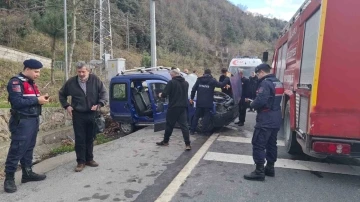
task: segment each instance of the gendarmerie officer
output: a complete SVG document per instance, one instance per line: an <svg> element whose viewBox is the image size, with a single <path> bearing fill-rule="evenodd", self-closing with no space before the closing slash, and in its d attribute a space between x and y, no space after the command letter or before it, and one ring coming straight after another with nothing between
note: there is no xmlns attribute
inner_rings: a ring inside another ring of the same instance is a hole
<svg viewBox="0 0 360 202"><path fill-rule="evenodd" d="M21 182L23 183L31 181L39 181L43 180L47 177L41 174L37 174L32 171L32 166L33 152L36 142L37 135L39 128L39 115L41 115L41 105L49 102L49 98L48 95L41 95L34 81L40 76L40 70L43 66L39 61L32 59L24 60L24 68L22 72L10 79L7 86L7 90L9 94L8 98L11 105L11 117L9 121L9 127L11 134L11 143L5 165L5 169L6 177L4 183L4 188L5 192L11 193L17 190L14 179L14 175L17 169L18 163L20 161L22 169L22 178Z"/></svg>
<svg viewBox="0 0 360 202"><path fill-rule="evenodd" d="M262 64L256 67L255 71L259 79L259 85L256 99L249 105L257 111L257 113L255 129L252 140L253 150L253 158L256 165L255 171L243 177L248 180L253 180L262 181L265 179L265 175L275 177L274 164L277 159L277 136L282 120L280 102L281 104L282 97L284 90L282 83L272 74L270 74L271 67L266 64ZM265 159L267 163L264 169Z"/></svg>

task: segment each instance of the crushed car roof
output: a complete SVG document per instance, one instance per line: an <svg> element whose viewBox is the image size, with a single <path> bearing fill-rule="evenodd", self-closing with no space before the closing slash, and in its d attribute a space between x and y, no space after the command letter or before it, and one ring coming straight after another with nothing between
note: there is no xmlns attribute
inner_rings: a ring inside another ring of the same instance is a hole
<svg viewBox="0 0 360 202"><path fill-rule="evenodd" d="M171 80L170 71L168 70L162 69L164 70L154 70L142 72L137 71L133 72L127 72L123 74L116 76L111 79L111 83L124 78L133 80L138 79L145 80L149 79L154 80L163 80L167 81ZM238 74L236 74L230 78L230 81L232 85L233 96L236 103L237 101L237 104L240 100L241 94L241 80ZM189 97L191 92L191 91L198 77L194 74L187 74L180 72L181 74L189 84L189 93L188 91Z"/></svg>

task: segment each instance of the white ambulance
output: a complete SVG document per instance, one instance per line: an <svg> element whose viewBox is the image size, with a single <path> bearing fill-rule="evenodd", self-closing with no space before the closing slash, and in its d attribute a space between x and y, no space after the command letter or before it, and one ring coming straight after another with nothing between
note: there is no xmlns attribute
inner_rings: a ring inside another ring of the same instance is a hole
<svg viewBox="0 0 360 202"><path fill-rule="evenodd" d="M261 64L262 64L262 60L258 58L243 57L241 58L233 58L230 63L229 66L228 71L232 73L233 75L238 74L240 68L241 70L242 68L245 77L249 78L250 75L251 77L251 72L254 72L256 67Z"/></svg>

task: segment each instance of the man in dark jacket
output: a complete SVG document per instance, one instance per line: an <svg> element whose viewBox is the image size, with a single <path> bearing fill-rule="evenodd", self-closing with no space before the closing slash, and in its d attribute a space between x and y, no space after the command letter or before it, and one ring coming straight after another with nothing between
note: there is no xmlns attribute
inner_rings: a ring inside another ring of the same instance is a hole
<svg viewBox="0 0 360 202"><path fill-rule="evenodd" d="M203 124L202 131L205 135L210 135L209 127L211 115L211 111L213 107L214 91L215 87L222 88L226 87L227 89L231 86L227 85L230 81L229 80L229 73L227 73L227 76L222 83L218 82L213 78L209 69L206 69L203 76L198 78L192 89L190 103L193 104L193 100L197 91L196 109L195 114L193 118L190 130L190 134L194 134L200 117L203 117L202 126Z"/></svg>
<svg viewBox="0 0 360 202"><path fill-rule="evenodd" d="M80 172L84 169L85 165L92 167L96 167L99 165L93 159L93 142L96 136L96 126L95 119L96 111L107 104L108 98L106 89L102 81L96 76L90 73L90 68L84 63L79 63L77 66L77 75L68 80L59 91L59 100L61 104L67 111L73 120L73 127L75 135L75 149L78 163L75 169L76 172ZM67 97L71 95L71 105L67 101Z"/></svg>
<svg viewBox="0 0 360 202"><path fill-rule="evenodd" d="M249 98L253 100L256 98L256 93L257 89L258 79L255 73L256 72L252 72L252 74L249 78ZM253 108L249 107L249 112L254 112Z"/></svg>
<svg viewBox="0 0 360 202"><path fill-rule="evenodd" d="M222 75L219 78L219 82L223 82L225 79L226 77L227 79L227 72L228 72L226 68L222 68L221 71ZM229 88L224 87L220 89L222 90L222 92L230 96L231 98L232 96L232 91L231 87ZM231 86L230 81L229 79L227 85Z"/></svg>
<svg viewBox="0 0 360 202"><path fill-rule="evenodd" d="M240 126L244 126L244 124L246 116L246 110L248 107L248 103L246 102L245 101L246 98L249 98L249 79L244 76L243 73L243 69L239 70L239 74L241 78L242 86L242 94L241 99L239 103L239 121L234 123L237 124Z"/></svg>
<svg viewBox="0 0 360 202"><path fill-rule="evenodd" d="M259 79L259 86L256 99L250 104L257 112L255 129L252 140L253 150L253 158L256 165L256 170L247 175L243 175L245 179L250 180L262 181L265 179L265 175L273 177L275 176L274 165L277 159L277 135L282 121L281 108L280 104L284 90L282 83L272 74L270 74L271 67L266 64L260 64L255 70ZM264 169L265 159L267 163Z"/></svg>
<svg viewBox="0 0 360 202"><path fill-rule="evenodd" d="M160 146L168 146L169 144L170 136L172 135L173 129L177 121L180 126L183 136L185 144L185 150L191 150L190 142L188 125L187 120L188 98L188 91L189 85L187 81L183 78L178 70L175 69L170 71L170 74L172 78L167 84L165 88L162 93L159 93L159 97L164 98L169 97L169 101L168 110L166 116L166 127L163 141L155 143Z"/></svg>

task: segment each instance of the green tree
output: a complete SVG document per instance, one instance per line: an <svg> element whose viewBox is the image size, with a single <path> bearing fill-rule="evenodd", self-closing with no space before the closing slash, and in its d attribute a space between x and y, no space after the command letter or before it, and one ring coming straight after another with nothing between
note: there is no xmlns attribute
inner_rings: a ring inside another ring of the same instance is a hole
<svg viewBox="0 0 360 202"><path fill-rule="evenodd" d="M150 67L151 65L151 57L148 52L144 52L142 58L141 65L145 67Z"/></svg>
<svg viewBox="0 0 360 202"><path fill-rule="evenodd" d="M51 74L51 82L55 84L54 73L54 64L56 57L56 43L57 39L62 38L64 35L64 21L63 10L62 6L61 1L55 0L47 0L46 5L47 8L43 14L37 14L34 18L34 23L36 28L50 36L52 39L51 49L52 53ZM68 17L68 21L71 21L70 17Z"/></svg>

